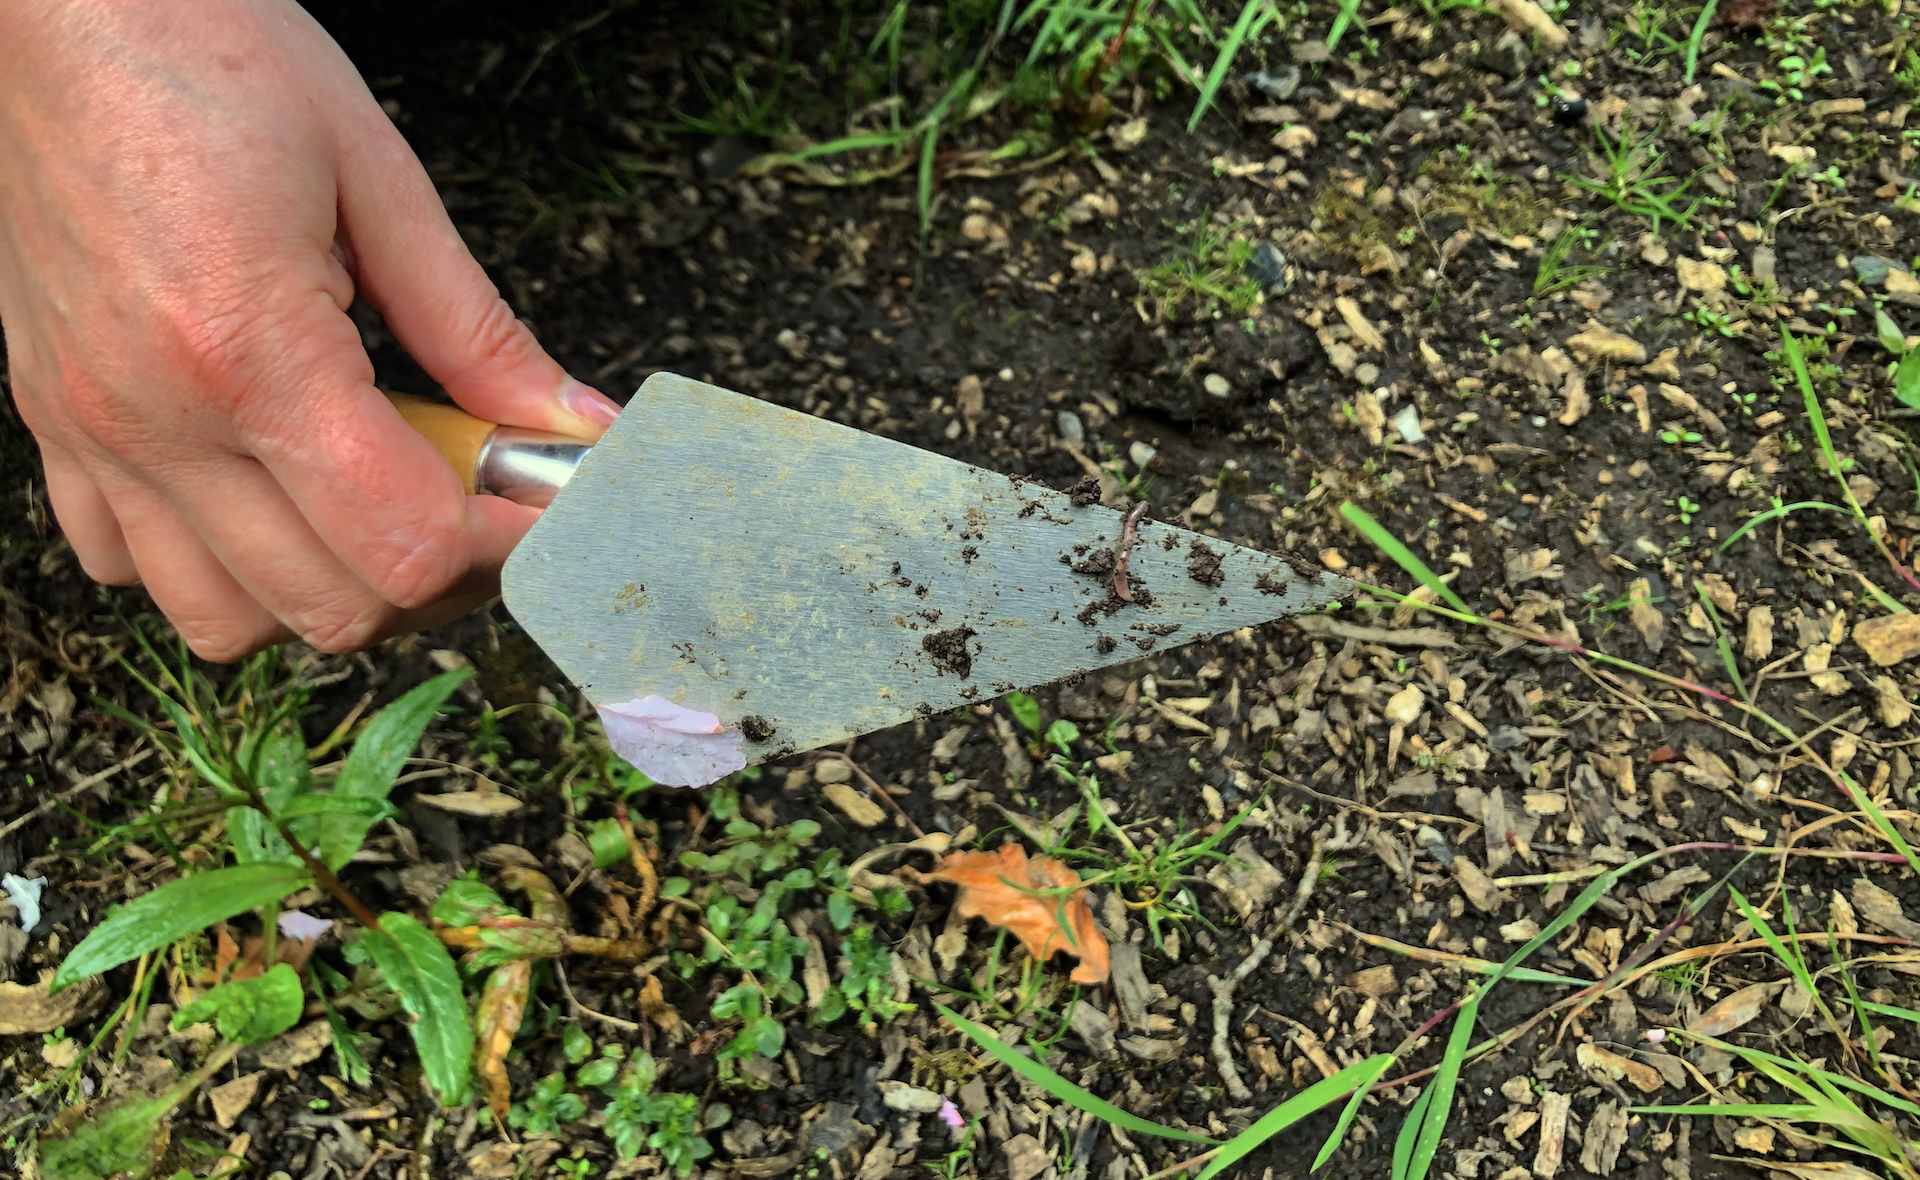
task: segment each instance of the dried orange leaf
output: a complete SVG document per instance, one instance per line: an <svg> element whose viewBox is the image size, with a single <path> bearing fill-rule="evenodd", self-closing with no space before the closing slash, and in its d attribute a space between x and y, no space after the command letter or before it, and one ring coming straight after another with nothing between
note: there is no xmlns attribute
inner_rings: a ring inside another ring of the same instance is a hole
<svg viewBox="0 0 1920 1180"><path fill-rule="evenodd" d="M1034 958L1043 961L1059 950L1068 952L1081 960L1070 977L1083 985L1105 982L1109 973L1108 945L1095 924L1077 873L1058 859L1043 857L1029 860L1020 844L1005 844L996 852L955 852L945 857L927 879L950 882L960 887L955 913L963 920L976 915L1015 934Z"/></svg>
<svg viewBox="0 0 1920 1180"><path fill-rule="evenodd" d="M475 1015L479 1045L477 1072L486 1091L489 1106L498 1126L505 1127L510 1105L510 1084L506 1067L506 1059L523 1018L529 996L534 959L518 959L497 966L487 980Z"/></svg>
<svg viewBox="0 0 1920 1180"><path fill-rule="evenodd" d="M1781 985L1769 983L1745 987L1725 997L1688 1024L1688 1031L1711 1037L1721 1037L1753 1020L1767 1005Z"/></svg>

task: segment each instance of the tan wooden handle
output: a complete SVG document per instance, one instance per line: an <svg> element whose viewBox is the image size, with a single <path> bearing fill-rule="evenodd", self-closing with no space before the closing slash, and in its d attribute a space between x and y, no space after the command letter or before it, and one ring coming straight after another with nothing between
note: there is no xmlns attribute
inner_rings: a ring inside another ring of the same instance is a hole
<svg viewBox="0 0 1920 1180"><path fill-rule="evenodd" d="M456 406L407 394L383 391L410 426L428 440L453 467L468 494L476 494L479 466L488 441L498 427L494 424L473 416Z"/></svg>

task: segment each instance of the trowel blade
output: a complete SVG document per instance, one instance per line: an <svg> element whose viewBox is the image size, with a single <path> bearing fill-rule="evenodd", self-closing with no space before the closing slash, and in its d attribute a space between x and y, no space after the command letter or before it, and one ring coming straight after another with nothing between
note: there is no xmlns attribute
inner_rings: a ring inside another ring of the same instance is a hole
<svg viewBox="0 0 1920 1180"><path fill-rule="evenodd" d="M750 764L832 742L1334 602L1351 591L1344 579L1157 522L1143 522L1129 563L1136 602L1120 602L1108 573L1098 555L1122 535L1123 515L1100 505L1073 506L1068 495L700 382L661 373L650 378L511 556L503 571L504 601L517 620L596 706L654 695L716 715L729 726L754 716L746 748Z"/></svg>

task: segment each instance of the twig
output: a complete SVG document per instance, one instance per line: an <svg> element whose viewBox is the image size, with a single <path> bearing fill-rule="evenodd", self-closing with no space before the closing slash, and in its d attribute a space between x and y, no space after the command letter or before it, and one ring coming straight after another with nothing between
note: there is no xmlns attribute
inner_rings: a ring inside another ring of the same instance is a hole
<svg viewBox="0 0 1920 1180"><path fill-rule="evenodd" d="M621 1031L630 1032L642 1031L643 1025L593 1010L580 1003L572 990L562 962L555 958L552 963L558 983L565 999L578 1017L590 1018Z"/></svg>
<svg viewBox="0 0 1920 1180"><path fill-rule="evenodd" d="M88 776L59 794L46 798L34 809L8 822L4 827L0 827L0 840L51 810L59 804L71 800L87 790L104 782L120 772L130 769L151 756L155 749L151 745L139 752L108 768Z"/></svg>
<svg viewBox="0 0 1920 1180"><path fill-rule="evenodd" d="M408 1150L395 1147L387 1143L381 1143L367 1161L355 1174L352 1180L365 1180L376 1165L388 1154L407 1155L413 1154Z"/></svg>
<svg viewBox="0 0 1920 1180"><path fill-rule="evenodd" d="M1123 602L1133 602L1133 596L1128 577L1128 566L1131 554L1137 539L1137 531L1140 523L1150 511L1152 505L1143 499L1129 511L1124 521L1121 534L1115 548L1115 564L1113 576L1113 587L1116 596Z"/></svg>
<svg viewBox="0 0 1920 1180"><path fill-rule="evenodd" d="M629 816L624 799L616 802L616 820L626 840L632 864L639 881L639 898L632 910L631 924L637 930L651 914L658 900L657 876L647 850L638 836Z"/></svg>
<svg viewBox="0 0 1920 1180"><path fill-rule="evenodd" d="M1227 978L1209 977L1209 985L1213 995L1212 1010L1214 1028L1211 1048L1217 1067L1230 1094L1238 1101L1250 1101L1254 1096L1241 1077L1231 1054L1228 1038L1235 990L1270 953L1276 940L1288 932L1303 911L1318 881L1326 851L1346 848L1352 841L1342 822L1336 821L1332 828L1335 834L1329 836L1329 828L1324 826L1314 835L1311 853L1305 865L1293 900L1273 930L1255 943L1247 956Z"/></svg>

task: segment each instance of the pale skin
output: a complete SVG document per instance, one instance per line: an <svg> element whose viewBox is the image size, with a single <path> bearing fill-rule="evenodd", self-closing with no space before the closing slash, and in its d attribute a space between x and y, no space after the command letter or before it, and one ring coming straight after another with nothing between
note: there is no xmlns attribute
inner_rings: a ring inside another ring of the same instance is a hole
<svg viewBox="0 0 1920 1180"><path fill-rule="evenodd" d="M538 514L500 498L464 495L456 474L383 398L347 308L356 295L379 310L402 345L467 411L491 420L596 439L618 412L611 400L566 375L503 301L452 226L425 171L334 42L292 0L0 0L0 309L15 404L40 444L52 507L83 569L101 583L144 586L197 655L228 661L296 636L325 651L348 651L467 612L496 593L499 566Z"/></svg>

